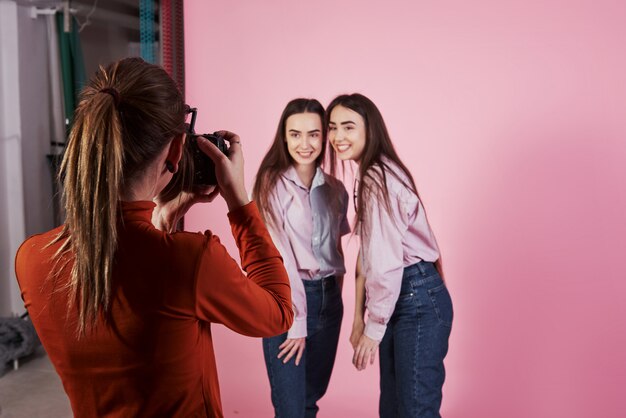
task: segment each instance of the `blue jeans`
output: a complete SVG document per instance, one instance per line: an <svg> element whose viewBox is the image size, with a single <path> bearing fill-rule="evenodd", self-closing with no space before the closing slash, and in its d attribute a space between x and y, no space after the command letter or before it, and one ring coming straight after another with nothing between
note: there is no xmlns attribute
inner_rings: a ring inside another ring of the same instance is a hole
<svg viewBox="0 0 626 418"><path fill-rule="evenodd" d="M278 359L279 347L287 338L287 333L275 337L263 339L263 350L271 388L271 396L276 418L292 418L315 417L319 408L316 403L326 393L335 359L343 313L343 306L340 287L335 277L331 276L320 280L303 280L307 303L307 333L305 349L299 366L295 366L295 356L290 359L288 363L283 364L283 359Z"/></svg>
<svg viewBox="0 0 626 418"><path fill-rule="evenodd" d="M433 263L421 262L404 269L400 295L379 348L381 396L379 406L380 418L397 417L416 417L423 418L440 417L439 411L442 399L442 388L445 378L444 359L448 350L448 340L451 330L453 315L452 301L447 289Z"/></svg>

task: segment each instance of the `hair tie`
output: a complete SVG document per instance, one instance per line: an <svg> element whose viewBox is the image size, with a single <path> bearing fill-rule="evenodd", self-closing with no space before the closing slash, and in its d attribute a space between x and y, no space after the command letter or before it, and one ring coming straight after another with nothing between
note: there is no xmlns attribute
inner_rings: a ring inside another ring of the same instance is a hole
<svg viewBox="0 0 626 418"><path fill-rule="evenodd" d="M100 90L99 92L104 93L110 94L114 99L115 103L115 106L118 107L121 101L121 99L119 93L115 88L111 88L107 87Z"/></svg>

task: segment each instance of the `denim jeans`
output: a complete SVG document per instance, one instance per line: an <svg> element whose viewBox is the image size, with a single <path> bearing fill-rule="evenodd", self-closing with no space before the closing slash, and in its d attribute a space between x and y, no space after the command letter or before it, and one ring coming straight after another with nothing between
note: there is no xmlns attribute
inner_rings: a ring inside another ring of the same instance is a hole
<svg viewBox="0 0 626 418"><path fill-rule="evenodd" d="M283 359L278 359L279 347L287 338L287 333L275 337L263 339L263 350L271 388L271 396L276 418L304 418L315 417L319 408L316 403L326 393L335 359L343 313L343 306L340 287L335 277L331 276L320 280L303 280L307 303L307 333L305 349L299 366L295 366L295 356L290 359L288 363L283 364Z"/></svg>
<svg viewBox="0 0 626 418"><path fill-rule="evenodd" d="M425 418L440 417L439 411L442 399L442 387L445 379L444 358L447 354L453 316L452 302L447 289L433 263L422 262L404 268L400 295L380 346L380 376L381 394L379 406L380 417Z"/></svg>

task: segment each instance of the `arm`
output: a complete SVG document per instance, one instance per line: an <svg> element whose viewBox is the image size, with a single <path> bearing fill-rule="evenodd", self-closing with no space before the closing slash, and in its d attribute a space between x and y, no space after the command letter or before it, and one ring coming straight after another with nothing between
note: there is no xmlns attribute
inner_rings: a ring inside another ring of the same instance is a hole
<svg viewBox="0 0 626 418"><path fill-rule="evenodd" d="M364 319L365 309L365 276L362 274L360 265L361 263L361 257L359 253L356 264L355 272L355 308L352 332L350 338L350 342L355 349L363 333L365 325Z"/></svg>
<svg viewBox="0 0 626 418"><path fill-rule="evenodd" d="M381 341L386 331L386 325L392 316L400 291L404 266L403 238L408 228L408 216L399 197L390 195L392 210L391 217L379 201L370 205L370 210L366 217L366 224L367 236L362 236L362 259L363 275L367 278L366 287L368 298L366 305L368 316L364 334L375 341Z"/></svg>
<svg viewBox="0 0 626 418"><path fill-rule="evenodd" d="M371 199L364 225L365 234L361 236L362 244L362 258L364 270L363 275L368 278L365 284L368 297L366 303L368 318L363 334L357 344L353 358L354 365L360 370L364 370L368 361L373 364L378 345L384 336L388 322L392 316L400 291L404 266L403 247L402 242L409 223L409 216L405 208L405 203L401 197L390 194L391 215L387 212L378 199Z"/></svg>
<svg viewBox="0 0 626 418"><path fill-rule="evenodd" d="M339 235L337 239L337 249L342 258L342 260L345 259L344 254L342 243L342 237L350 233L351 232L351 228L347 217L347 213L349 204L349 196L343 184L339 183L341 188L342 202L342 216L339 227ZM338 282L341 290L343 290L344 277L343 275L337 277Z"/></svg>
<svg viewBox="0 0 626 418"><path fill-rule="evenodd" d="M297 262L282 220L286 215L278 195L275 192L271 194L270 202L275 216L276 222L269 222L268 229L273 241L281 255L290 280L294 313L294 322L288 333L288 338L292 339L299 338L303 338L307 336L307 316L306 293L297 266ZM274 225L277 221L280 225Z"/></svg>
<svg viewBox="0 0 626 418"><path fill-rule="evenodd" d="M215 172L219 186L210 186L196 187L193 192L181 191L179 195L167 201L163 200L161 194L154 199L157 205L153 213L152 220L153 225L159 230L170 233L174 232L179 221L194 204L211 202L218 194L222 195L230 211L238 208L250 202L245 188L243 170L244 164L240 137L232 132L224 131L219 131L220 135L229 142L228 156L224 155L218 148L205 138L198 136L198 146L204 153L212 159L215 165Z"/></svg>
<svg viewBox="0 0 626 418"><path fill-rule="evenodd" d="M279 335L284 332L291 326L293 319L289 281L279 253L274 245L254 203L250 203L229 213L233 235L238 246L243 270L248 273L246 277L215 236L210 235L197 268L196 279L196 314L199 319L211 322L220 323L241 334L258 337Z"/></svg>
<svg viewBox="0 0 626 418"><path fill-rule="evenodd" d="M292 305L294 313L294 322L288 332L287 338L279 347L280 352L277 357L283 359L283 363L287 363L295 355L295 365L298 366L305 349L307 332L307 312L306 295L304 287L297 268L297 262L282 221L286 215L278 195L274 192L271 196L271 203L273 211L275 215L275 222L270 222L268 227L271 236L274 242L282 256L291 284ZM276 222L281 222L280 225L275 225Z"/></svg>
<svg viewBox="0 0 626 418"><path fill-rule="evenodd" d="M198 147L214 161L219 193L223 196L230 211L228 215L235 240L239 249L242 268L248 273L247 277L242 273L237 264L228 254L218 238L209 234L206 245L198 264L195 277L196 313L198 318L223 324L239 333L252 336L273 336L285 332L293 323L293 313L291 307L291 292L288 278L279 253L274 245L255 204L250 203L245 189L243 170L244 165L240 139L236 134L221 130L219 134L230 143L227 157L206 139L199 137Z"/></svg>

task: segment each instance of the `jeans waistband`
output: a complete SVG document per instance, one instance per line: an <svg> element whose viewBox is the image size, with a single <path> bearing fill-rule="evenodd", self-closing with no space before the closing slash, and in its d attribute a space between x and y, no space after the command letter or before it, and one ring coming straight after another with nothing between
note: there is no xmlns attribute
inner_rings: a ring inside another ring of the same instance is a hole
<svg viewBox="0 0 626 418"><path fill-rule="evenodd" d="M332 275L316 280L302 280L303 283L305 287L312 288L318 288L325 287L336 284L336 276Z"/></svg>
<svg viewBox="0 0 626 418"><path fill-rule="evenodd" d="M403 290L416 286L420 286L431 281L437 280L441 280L439 273L433 262L420 261L420 262L404 268L402 283L402 291Z"/></svg>
<svg viewBox="0 0 626 418"><path fill-rule="evenodd" d="M403 277L410 276L417 274L423 277L429 277L438 272L433 262L422 261L419 262L404 268Z"/></svg>

